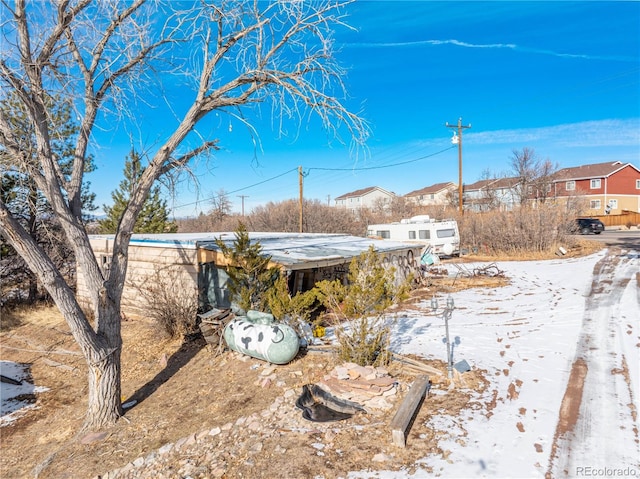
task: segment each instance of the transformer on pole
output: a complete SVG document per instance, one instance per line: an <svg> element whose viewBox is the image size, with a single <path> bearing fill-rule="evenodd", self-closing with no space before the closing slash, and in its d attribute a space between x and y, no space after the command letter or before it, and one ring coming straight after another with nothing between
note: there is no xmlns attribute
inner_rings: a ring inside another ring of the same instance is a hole
<svg viewBox="0 0 640 479"><path fill-rule="evenodd" d="M471 124L464 126L462 124L462 118L460 117L458 121L457 125L451 125L447 122L444 126L451 128L456 128L458 132L454 131L454 135L452 139L452 143L458 145L459 178L458 187L459 210L462 215L463 213L463 193L462 170L462 131L467 128L471 128Z"/></svg>

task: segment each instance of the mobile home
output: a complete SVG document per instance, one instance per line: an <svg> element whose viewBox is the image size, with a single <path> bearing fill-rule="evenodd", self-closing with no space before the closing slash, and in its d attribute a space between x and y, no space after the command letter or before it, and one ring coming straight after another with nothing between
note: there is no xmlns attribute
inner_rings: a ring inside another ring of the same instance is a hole
<svg viewBox="0 0 640 479"><path fill-rule="evenodd" d="M236 235L231 232L212 233L158 234L133 234L129 246L129 263L122 300L122 310L125 315L144 316L147 307L140 294L140 288L151 283L167 283L179 294L197 297L200 312L205 312L215 308L229 308L231 304L227 286L228 276L226 272L228 261L216 244L216 239L220 239L231 247ZM350 261L372 246L383 259L388 258L391 264L404 266L395 270L399 281L411 273L410 266L416 267L412 259L419 256L421 247L415 244L383 241L373 239L337 234L285 233L252 233L248 234L252 243L259 242L265 255L271 257L271 266L277 266L287 277L291 294L312 288L316 282L326 279L346 279ZM96 235L90 237L93 252L104 269L110 264L114 239L113 235ZM77 296L81 305L89 307L90 296L81 267L78 271Z"/></svg>
<svg viewBox="0 0 640 479"><path fill-rule="evenodd" d="M460 251L460 237L457 222L454 220L436 220L431 218L427 215L418 215L401 221L387 224L375 224L367 226L367 236L371 238L380 238L386 240L409 242L413 242L431 246L436 254L449 255L459 255Z"/></svg>

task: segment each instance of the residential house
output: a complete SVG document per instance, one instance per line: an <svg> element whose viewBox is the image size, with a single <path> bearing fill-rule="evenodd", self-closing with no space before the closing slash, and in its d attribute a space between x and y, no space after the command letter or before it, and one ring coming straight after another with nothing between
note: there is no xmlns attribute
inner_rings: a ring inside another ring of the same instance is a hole
<svg viewBox="0 0 640 479"><path fill-rule="evenodd" d="M348 193L342 195L335 198L335 207L347 209L355 213L357 213L364 208L373 208L380 204L389 204L396 195L395 194L377 186L370 187L361 189Z"/></svg>
<svg viewBox="0 0 640 479"><path fill-rule="evenodd" d="M144 316L147 308L141 289L148 290L150 286L161 291L171 291L184 296L185 301L197 301L199 312L203 313L215 308L228 309L231 305L227 283L229 279L225 269L229 262L215 242L217 237L231 248L236 237L234 232L216 233L135 234L131 237L128 253L129 262L121 304L123 314L130 316ZM345 281L351 260L367 250L372 246L383 259L394 264L414 265L413 258L419 257L422 245L337 234L279 233L248 233L251 243L259 242L263 253L271 259L271 266L277 266L288 280L289 289L292 293L309 290L319 281L326 279L339 279ZM91 235L90 240L93 251L102 268L108 268L113 250L114 235ZM83 307L90 308L90 296L83 271L80 264L77 274L77 299ZM408 268L398 268L396 275L412 274ZM403 280L405 276L399 276L397 280Z"/></svg>
<svg viewBox="0 0 640 479"><path fill-rule="evenodd" d="M616 161L603 163L586 165L561 169L554 176L551 186L551 196L560 201L578 197L588 200L588 215L620 214L623 210L640 212L640 169L632 164Z"/></svg>
<svg viewBox="0 0 640 479"><path fill-rule="evenodd" d="M507 178L499 178L480 180L474 183L467 185L463 185L463 201L465 209L476 212L480 212L499 209L505 211L511 211L518 202L517 192L518 178L511 177Z"/></svg>
<svg viewBox="0 0 640 479"><path fill-rule="evenodd" d="M448 204L448 194L457 191L457 186L451 182L444 183L439 183L417 190L411 191L403 196L410 202L416 205L420 206L443 205Z"/></svg>

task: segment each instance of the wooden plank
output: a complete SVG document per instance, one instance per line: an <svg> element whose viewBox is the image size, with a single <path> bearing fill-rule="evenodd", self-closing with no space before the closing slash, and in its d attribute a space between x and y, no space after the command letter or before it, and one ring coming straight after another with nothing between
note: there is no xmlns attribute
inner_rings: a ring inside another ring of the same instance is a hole
<svg viewBox="0 0 640 479"><path fill-rule="evenodd" d="M437 369L431 366L424 363L396 353L392 353L392 359L397 361L403 363L413 366L427 373L434 375L442 375L443 373Z"/></svg>
<svg viewBox="0 0 640 479"><path fill-rule="evenodd" d="M414 417L422 402L429 387L429 377L425 375L417 377L391 422L392 440L395 445L402 447L406 447L406 437Z"/></svg>

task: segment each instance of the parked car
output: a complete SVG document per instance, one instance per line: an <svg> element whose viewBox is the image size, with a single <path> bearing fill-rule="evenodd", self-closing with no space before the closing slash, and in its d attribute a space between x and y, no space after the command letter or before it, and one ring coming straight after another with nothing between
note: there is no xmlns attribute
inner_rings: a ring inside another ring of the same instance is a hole
<svg viewBox="0 0 640 479"><path fill-rule="evenodd" d="M598 234L602 233L605 229L603 222L598 219L594 218L577 218L576 221L577 229L580 234L588 234L592 233L594 234Z"/></svg>

